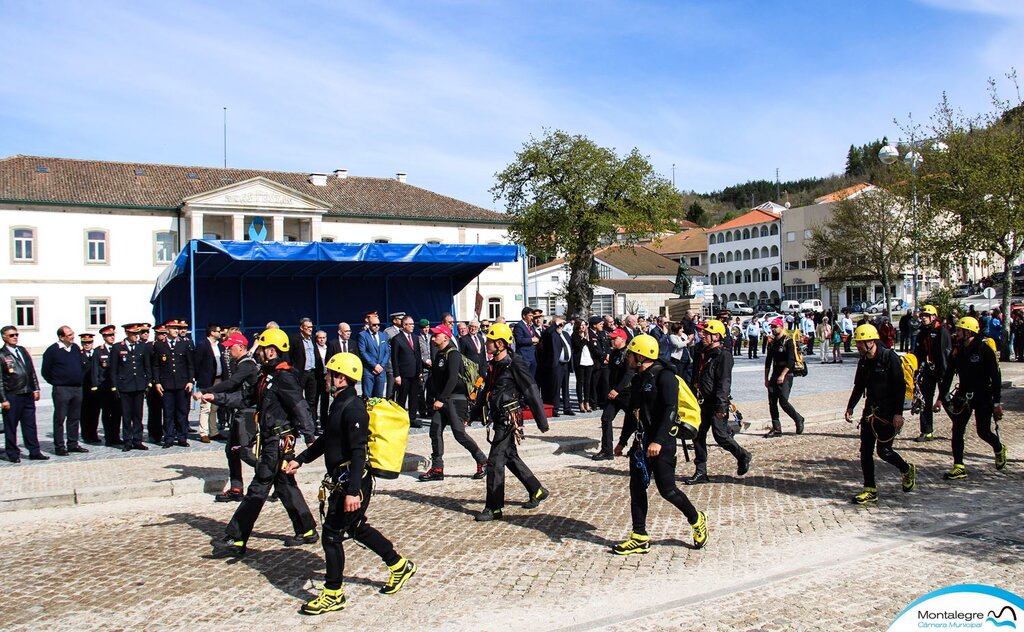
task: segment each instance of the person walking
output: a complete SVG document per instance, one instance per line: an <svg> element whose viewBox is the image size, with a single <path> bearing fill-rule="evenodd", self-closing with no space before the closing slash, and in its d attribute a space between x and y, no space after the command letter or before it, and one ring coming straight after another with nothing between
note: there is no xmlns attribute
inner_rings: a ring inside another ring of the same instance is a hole
<svg viewBox="0 0 1024 632"><path fill-rule="evenodd" d="M445 427L450 427L457 442L469 452L477 465L476 471L471 478L478 480L486 477L487 458L466 430L466 423L470 418L468 391L461 377L464 359L457 349L450 329L444 324L432 328L433 342L438 350L434 367L431 373L431 391L434 397L430 434L432 448L431 467L417 478L423 482L444 480L444 443L443 434Z"/></svg>
<svg viewBox="0 0 1024 632"><path fill-rule="evenodd" d="M742 476L748 473L752 458L751 454L738 445L727 426L727 419L730 409L731 382L733 363L732 356L722 348L721 341L725 334L725 326L721 321L712 319L706 322L700 330L702 348L697 366L694 380L696 396L701 407L701 424L694 442L695 473L684 481L688 485L700 484L710 482L707 472L707 434L711 432L717 444L737 459L737 475Z"/></svg>
<svg viewBox="0 0 1024 632"><path fill-rule="evenodd" d="M921 319L922 327L913 350L918 362L918 377L924 403L919 417L920 433L914 440L918 442L926 442L934 439L934 422L933 407L937 386L949 369L952 350L952 343L949 331L941 322L936 308L932 305L925 305L922 309Z"/></svg>
<svg viewBox="0 0 1024 632"><path fill-rule="evenodd" d="M394 544L368 523L366 515L373 493L373 478L366 466L368 462L367 452L369 416L363 403L357 395L355 385L361 380L363 368L360 358L353 353L341 353L329 358L326 366L334 398L323 426L323 434L285 466L285 475L294 476L300 467L323 456L327 473L320 489L327 496L320 501L326 504L326 512L323 516L323 547L326 564L325 581L320 595L302 605L300 612L307 615L317 615L340 610L346 606L343 581L345 566L344 539L351 538L380 557L390 572L389 579L379 591L384 594L396 594L418 570L415 563L396 552Z"/></svg>
<svg viewBox="0 0 1024 632"><path fill-rule="evenodd" d="M69 326L62 326L57 331L58 341L47 348L42 357L41 374L44 380L52 386L53 414L53 434L56 456L67 456L71 453L87 453L88 449L81 446L79 440L81 413L83 372L81 348L76 344L74 331Z"/></svg>
<svg viewBox="0 0 1024 632"><path fill-rule="evenodd" d="M953 356L942 378L939 388L939 399L932 409L935 413L944 405L952 421L952 449L954 465L950 471L944 474L945 480L959 480L967 477L964 456L965 434L973 412L978 436L993 449L996 469L1003 470L1007 463L1007 448L996 432L992 432L992 420L999 422L1003 416L1001 401L1001 376L997 354L986 343L981 335L978 321L970 316L958 320L956 333L957 343ZM957 386L952 392L950 388L954 377L960 378Z"/></svg>
<svg viewBox="0 0 1024 632"><path fill-rule="evenodd" d="M861 397L867 395L860 421L860 457L865 489L851 499L854 504L864 505L878 502L878 495L873 457L876 447L878 456L901 472L903 492L911 492L916 486L916 466L907 463L893 448L893 441L903 426L904 420L902 415L905 391L902 363L897 353L881 344L878 331L873 325L863 324L855 332L855 341L860 357L854 380L854 387L846 407L845 420L852 424L854 410Z"/></svg>
<svg viewBox="0 0 1024 632"><path fill-rule="evenodd" d="M0 369L2 373L0 380L0 410L2 414L5 438L5 450L8 461L15 463L21 463L21 453L17 443L17 431L20 424L23 441L29 452L29 460L46 460L50 458L42 453L38 439L36 421L36 403L40 397L40 387L31 356L25 347L19 345L19 332L15 326L8 325L0 329L3 344L0 348Z"/></svg>
<svg viewBox="0 0 1024 632"><path fill-rule="evenodd" d="M793 338L785 333L785 325L781 318L776 318L771 322L772 336L765 362L765 386L768 392L769 411L771 419L771 430L763 437L768 438L782 437L782 432L779 411L780 407L796 423L796 434L802 434L804 430L804 417L798 413L789 401L790 394L794 377L793 372L795 365L795 348Z"/></svg>
<svg viewBox="0 0 1024 632"><path fill-rule="evenodd" d="M599 452L591 457L594 461L609 460L614 458L613 431L613 422L619 411L624 411L627 418L633 415L633 410L630 406L630 386L635 370L630 366L626 352L629 337L624 329L618 328L610 333L611 351L609 358L609 381L612 387L607 395L607 402L602 411L601 422L601 446Z"/></svg>
<svg viewBox="0 0 1024 632"><path fill-rule="evenodd" d="M648 511L648 486L653 478L660 495L682 513L690 524L695 549L703 548L707 544L708 532L706 515L696 509L685 493L676 486L675 475L677 444L672 432L677 412L679 383L673 369L659 358L659 344L652 335L638 335L631 340L627 348L628 362L635 369L631 387L631 400L639 413L625 423L614 451L616 456L621 456L627 443L633 437L632 446L627 454L629 461L629 488L632 529L628 539L612 547L612 552L617 555L645 554L650 551L651 540L646 528Z"/></svg>
<svg viewBox="0 0 1024 632"><path fill-rule="evenodd" d="M488 374L474 407L472 418L482 418L492 429L491 447L487 462L487 491L484 509L474 517L477 522L484 522L502 519L505 500L505 467L527 488L528 500L521 505L528 510L538 507L550 494L519 456L517 446L523 436L523 406L529 407L539 431L545 434L549 428L539 390L524 362L512 352L513 333L504 323L496 323L489 328L487 335L487 349L491 357Z"/></svg>

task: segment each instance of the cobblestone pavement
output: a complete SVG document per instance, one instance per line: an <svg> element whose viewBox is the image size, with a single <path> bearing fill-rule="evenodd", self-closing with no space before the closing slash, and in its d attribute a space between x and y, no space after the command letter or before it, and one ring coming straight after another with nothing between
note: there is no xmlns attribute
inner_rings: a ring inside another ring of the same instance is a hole
<svg viewBox="0 0 1024 632"><path fill-rule="evenodd" d="M995 471L990 451L969 429L967 451L968 479L950 484L940 477L950 465L947 441L918 444L900 438L896 448L919 468L919 490L902 495L895 470L878 462L881 501L866 509L846 502L861 487L855 428L841 421L819 421L802 436L771 440L743 436L755 458L750 475L734 477L735 462L721 450L712 450L709 468L715 483L686 489L695 504L709 515L710 541L706 550L693 551L687 524L653 489L648 529L655 543L649 556L615 557L608 548L628 534L630 524L625 460L596 463L578 454L549 454L528 460L553 495L535 511L509 505L504 522L479 524L470 515L482 506L483 484L460 475L427 485L407 476L379 483L368 516L421 570L397 596L377 595L387 570L370 552L348 543L347 611L308 619L295 612L319 587L324 567L320 546L282 547L290 526L279 504L266 505L245 557L236 561L209 559L209 538L219 535L235 506L218 505L202 493L0 514L0 547L9 552L0 561L0 625L9 629L37 628L40 622L57 629L261 629L296 625L363 630L486 630L839 629L883 629L910 601L936 587L969 581L995 584L1018 593L1024 592L1022 497L1024 434L1020 429L1024 391L1012 390L1003 397L1009 412L1001 427L1012 457L1005 472ZM843 393L800 401L806 410L834 409L844 398ZM69 466L129 468L122 462L52 465L54 474ZM552 432L582 431L594 420L576 420ZM508 487L510 502L525 495L513 479ZM949 421L939 415L937 433L948 438ZM315 511L315 487L302 488ZM679 463L680 476L691 470Z"/></svg>

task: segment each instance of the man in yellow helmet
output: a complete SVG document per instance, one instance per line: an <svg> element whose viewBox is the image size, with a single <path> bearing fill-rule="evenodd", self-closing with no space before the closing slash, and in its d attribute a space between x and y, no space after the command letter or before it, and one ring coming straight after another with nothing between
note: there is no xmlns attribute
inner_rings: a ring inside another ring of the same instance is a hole
<svg viewBox="0 0 1024 632"><path fill-rule="evenodd" d="M878 457L900 470L902 477L902 488L904 492L911 492L916 486L916 466L907 463L893 448L893 440L904 424L902 414L906 387L903 374L902 363L897 353L881 344L878 331L872 324L862 324L855 331L854 340L861 356L856 371L853 391L850 397L845 415L846 421L852 423L854 408L866 392L866 400L860 423L860 454L865 490L851 499L853 503L863 505L876 503L878 498L873 457L877 442Z"/></svg>
<svg viewBox="0 0 1024 632"><path fill-rule="evenodd" d="M492 356L482 390L478 395L470 419L483 419L485 424L490 424L493 433L486 469L486 498L484 510L475 516L476 521L483 522L502 519L505 500L505 470L506 466L527 489L528 499L522 506L528 509L535 508L550 495L518 455L517 444L522 439L522 404L526 405L531 411L538 428L544 434L549 428L539 390L526 363L511 351L513 336L512 330L504 323L495 323L488 330L486 337L487 352Z"/></svg>
<svg viewBox="0 0 1024 632"><path fill-rule="evenodd" d="M672 368L659 359L660 344L652 335L640 334L630 340L627 354L629 363L635 372L632 380L630 401L635 413L626 417L619 441L614 450L615 456L621 456L626 443L635 434L635 439L628 454L630 478L629 486L632 524L632 530L629 539L611 548L615 555L646 554L650 549L650 538L646 530L648 507L647 489L652 478L661 496L685 515L691 527L695 548L701 548L706 544L708 533L705 514L696 509L685 494L675 485L676 441L671 432L678 406L679 383Z"/></svg>
<svg viewBox="0 0 1024 632"><path fill-rule="evenodd" d="M914 441L923 442L932 440L934 427L932 406L935 401L936 386L945 374L950 362L951 350L951 339L949 331L942 323L936 308L932 305L924 305L921 315L921 327L914 350L918 362L924 406L920 414L920 434Z"/></svg>
<svg viewBox="0 0 1024 632"><path fill-rule="evenodd" d="M373 478L366 466L369 418L366 408L356 392L355 386L362 379L363 367L360 358L353 353L337 353L325 363L333 399L323 429L323 434L286 466L286 474L293 475L303 465L324 456L327 472L322 491L328 492L327 509L323 522L323 546L326 562L325 582L321 594L303 605L300 610L301 614L316 615L343 609L346 604L343 585L345 558L343 542L347 535L379 556L389 568L391 576L379 592L386 594L395 594L417 570L416 564L397 553L393 544L376 529L369 525L365 516L373 489Z"/></svg>
<svg viewBox="0 0 1024 632"><path fill-rule="evenodd" d="M936 413L943 404L952 421L952 446L954 467L943 476L948 480L966 479L967 473L964 462L964 444L966 429L973 410L978 436L993 448L997 470L1005 468L1007 461L1007 449L997 434L992 431L992 419L999 421L1003 414L1001 403L1001 374L996 354L979 333L979 323L975 318L969 316L959 319L956 328L956 347L951 361L939 385L939 397L933 408ZM954 376L959 377L959 384L952 394L950 388Z"/></svg>
<svg viewBox="0 0 1024 632"><path fill-rule="evenodd" d="M700 352L695 364L694 381L694 393L701 405L701 423L697 436L694 440L695 473L684 481L688 486L710 482L707 472L707 433L711 432L717 444L737 459L737 476L743 476L748 472L752 458L751 454L738 445L727 426L727 418L730 410L731 378L733 359L731 352L721 344L726 332L723 321L711 319L698 328L701 340Z"/></svg>
<svg viewBox="0 0 1024 632"><path fill-rule="evenodd" d="M292 459L296 437L302 435L308 445L313 439L313 424L308 405L291 366L284 358L290 347L288 336L283 330L275 328L264 331L257 339L256 358L262 365L255 389L228 393L204 393L203 400L234 408L256 407L259 449L254 474L246 494L225 530L225 537L213 541L214 555L239 557L245 554L247 541L272 487L287 511L296 535L285 539L285 546L299 546L316 542L318 537L312 515L293 476L285 472L282 465Z"/></svg>

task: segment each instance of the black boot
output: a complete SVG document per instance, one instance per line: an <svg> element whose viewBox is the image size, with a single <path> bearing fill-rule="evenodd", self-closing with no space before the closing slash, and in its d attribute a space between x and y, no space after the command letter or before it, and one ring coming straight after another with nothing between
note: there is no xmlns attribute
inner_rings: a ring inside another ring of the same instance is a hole
<svg viewBox="0 0 1024 632"><path fill-rule="evenodd" d="M701 470L697 470L693 475L687 478L683 481L685 485L693 485L709 483L710 480L705 471Z"/></svg>
<svg viewBox="0 0 1024 632"><path fill-rule="evenodd" d="M774 419L772 422L772 426L769 432L764 435L763 434L763 438L777 438L783 436L780 423Z"/></svg>

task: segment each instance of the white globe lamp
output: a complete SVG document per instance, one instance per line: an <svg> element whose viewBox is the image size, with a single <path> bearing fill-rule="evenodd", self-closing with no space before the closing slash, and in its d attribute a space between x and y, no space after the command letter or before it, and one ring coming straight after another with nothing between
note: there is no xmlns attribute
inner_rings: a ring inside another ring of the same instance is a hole
<svg viewBox="0 0 1024 632"><path fill-rule="evenodd" d="M899 153L897 148L891 145L885 145L879 150L878 157L881 162L886 165L892 165L899 157Z"/></svg>

